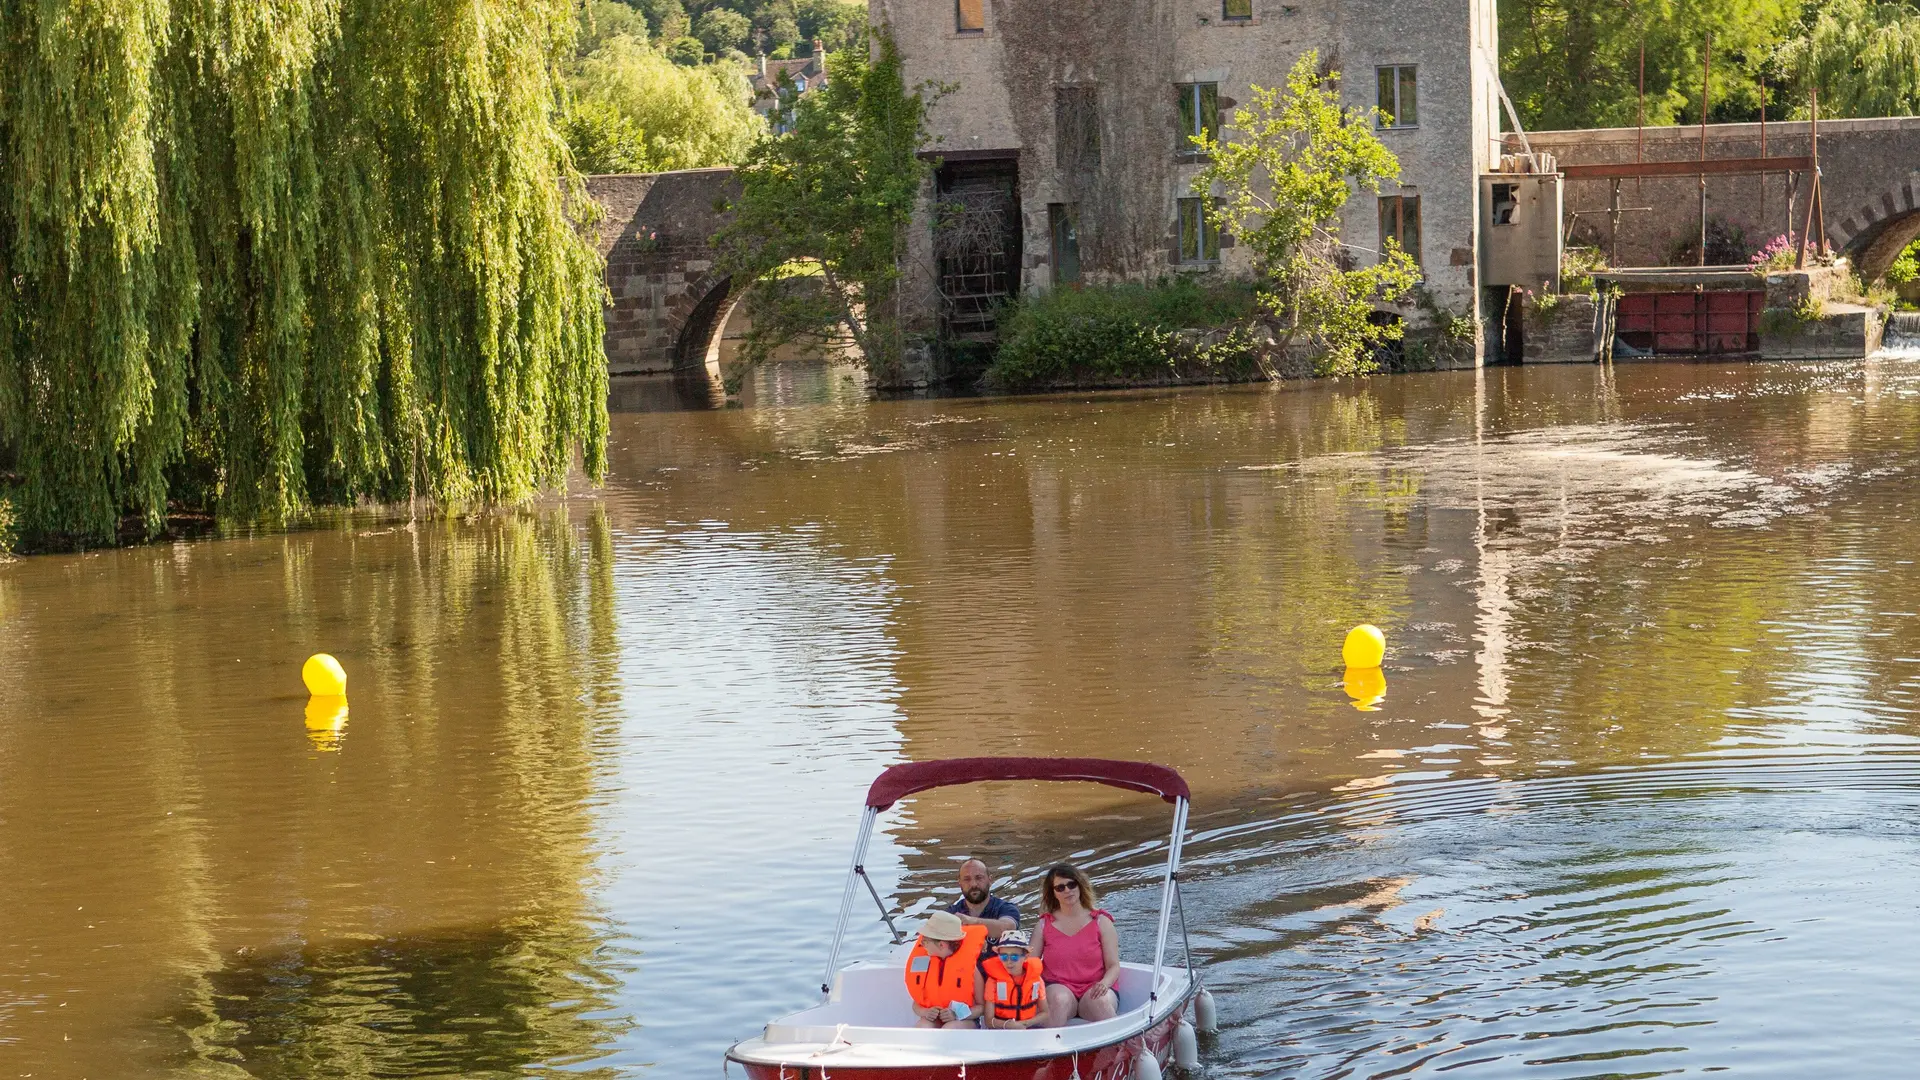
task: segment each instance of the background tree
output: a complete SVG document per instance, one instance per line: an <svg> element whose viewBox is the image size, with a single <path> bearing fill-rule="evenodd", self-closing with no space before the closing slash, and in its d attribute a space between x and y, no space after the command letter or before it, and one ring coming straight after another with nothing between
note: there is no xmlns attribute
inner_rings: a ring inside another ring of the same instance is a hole
<svg viewBox="0 0 1920 1080"><path fill-rule="evenodd" d="M703 64L706 58L705 47L698 37L684 36L667 42L662 53L673 63L688 67L697 67Z"/></svg>
<svg viewBox="0 0 1920 1080"><path fill-rule="evenodd" d="M739 49L747 43L751 27L746 16L724 8L716 8L703 12L695 21L695 34L711 53L720 54Z"/></svg>
<svg viewBox="0 0 1920 1080"><path fill-rule="evenodd" d="M837 51L849 47L861 37L867 25L866 4L847 0L800 0L797 6L796 30L799 38L806 41L820 40L827 51Z"/></svg>
<svg viewBox="0 0 1920 1080"><path fill-rule="evenodd" d="M575 44L575 56L584 57L599 49L614 37L632 38L643 43L649 41L651 34L646 17L639 8L613 0L591 0L581 5L579 16L580 22Z"/></svg>
<svg viewBox="0 0 1920 1080"><path fill-rule="evenodd" d="M681 66L634 38L616 37L576 65L568 82L576 101L569 111L567 130L581 168L608 165L607 171L660 171L724 165L739 162L765 125L750 107L750 93L741 64Z"/></svg>
<svg viewBox="0 0 1920 1080"><path fill-rule="evenodd" d="M771 280L787 287L759 287L748 293L753 325L742 354L749 363L763 358L780 344L800 340L853 348L872 371L885 371L900 360L901 342L894 300L905 234L929 166L918 154L930 141L925 128L926 88L909 91L903 83L900 58L891 41L883 37L871 53L863 40L827 57L828 84L791 101L794 120L789 132L760 141L740 169L742 188L733 220L716 239L722 266L741 285Z"/></svg>
<svg viewBox="0 0 1920 1080"><path fill-rule="evenodd" d="M1375 324L1370 318L1377 304L1406 297L1419 278L1416 263L1391 240L1380 253L1357 253L1368 266L1346 270L1350 255L1338 232L1342 210L1356 191L1378 193L1382 182L1399 178L1399 162L1373 134L1378 110L1341 109L1336 77L1322 77L1317 52L1310 50L1295 62L1283 90L1253 86L1251 107L1236 107L1223 139L1205 135L1194 140L1210 161L1192 185L1196 194L1216 196L1208 217L1253 251L1261 284L1257 299L1280 329L1282 351L1299 342L1312 350L1320 374L1354 374L1374 369L1374 346L1402 336L1399 322Z"/></svg>
<svg viewBox="0 0 1920 1080"><path fill-rule="evenodd" d="M1632 126L1637 120L1640 47L1646 48L1646 120L1648 124L1696 123L1700 120L1702 53L1708 32L1713 38L1712 120L1729 122L1757 119L1762 94L1761 77L1776 49L1797 31L1801 0L1502 0L1499 6L1502 79L1525 125L1539 129Z"/></svg>
<svg viewBox="0 0 1920 1080"><path fill-rule="evenodd" d="M556 135L557 71L574 49L578 22L570 0L233 0L217 5L144 0L77 0L62 4L7 4L0 20L0 343L0 435L22 478L17 505L26 539L37 544L113 540L124 513L152 534L173 502L236 520L280 520L311 504L426 495L445 501L518 500L562 479L578 454L594 478L604 471L606 369L602 347L600 264L583 224L592 207Z"/></svg>
<svg viewBox="0 0 1920 1080"><path fill-rule="evenodd" d="M580 96L569 102L563 118L562 131L571 150L574 167L587 174L632 173L654 171L653 159L648 150L646 131L636 119L610 100L599 96Z"/></svg>
<svg viewBox="0 0 1920 1080"><path fill-rule="evenodd" d="M1920 10L1908 3L1879 3L1872 0L1831 0L1816 8L1809 8L1803 31L1781 46L1775 68L1794 77L1796 115L1805 114L1808 84L1819 87L1821 114L1828 117L1912 116L1920 112Z"/></svg>

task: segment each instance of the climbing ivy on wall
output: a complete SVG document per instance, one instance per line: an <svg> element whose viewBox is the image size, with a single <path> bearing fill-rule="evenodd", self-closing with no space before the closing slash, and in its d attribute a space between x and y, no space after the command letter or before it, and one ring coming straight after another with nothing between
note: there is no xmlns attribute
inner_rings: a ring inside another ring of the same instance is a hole
<svg viewBox="0 0 1920 1080"><path fill-rule="evenodd" d="M557 63L572 50L576 24L569 0L0 0L0 458L13 457L22 535L40 545L111 540L129 513L149 535L161 528L170 502L240 521L281 520L309 505L425 496L446 502L518 500L561 480L577 452L596 479L604 469L605 418L599 261L583 228L593 209L555 131Z"/></svg>

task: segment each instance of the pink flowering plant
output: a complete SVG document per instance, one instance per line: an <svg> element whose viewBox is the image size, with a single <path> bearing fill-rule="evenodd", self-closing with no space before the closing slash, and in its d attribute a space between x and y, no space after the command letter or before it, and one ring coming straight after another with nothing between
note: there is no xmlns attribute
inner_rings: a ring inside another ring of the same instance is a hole
<svg viewBox="0 0 1920 1080"><path fill-rule="evenodd" d="M1756 273L1789 269L1793 267L1798 240L1793 231L1775 236L1752 255L1749 265L1751 270Z"/></svg>

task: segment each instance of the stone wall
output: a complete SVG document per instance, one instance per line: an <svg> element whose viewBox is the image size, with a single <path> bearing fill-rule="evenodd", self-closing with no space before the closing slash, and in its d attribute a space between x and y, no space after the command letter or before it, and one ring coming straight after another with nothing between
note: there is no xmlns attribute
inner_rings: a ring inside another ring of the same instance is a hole
<svg viewBox="0 0 1920 1080"><path fill-rule="evenodd" d="M599 249L607 261L606 274L611 303L606 315L605 347L612 375L664 372L703 365L729 298L728 282L715 272L710 240L726 220L721 206L739 190L732 169L704 169L669 173L589 176L588 191L604 211L599 228Z"/></svg>
<svg viewBox="0 0 1920 1080"><path fill-rule="evenodd" d="M1597 354L1594 329L1596 303L1590 295L1559 295L1552 307L1542 311L1534 300L1527 301L1522 363L1526 364L1594 362Z"/></svg>

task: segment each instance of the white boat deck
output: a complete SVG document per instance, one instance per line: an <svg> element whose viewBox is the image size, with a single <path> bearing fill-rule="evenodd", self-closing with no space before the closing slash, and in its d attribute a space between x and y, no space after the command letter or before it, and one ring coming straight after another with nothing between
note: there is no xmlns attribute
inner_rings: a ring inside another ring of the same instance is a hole
<svg viewBox="0 0 1920 1080"><path fill-rule="evenodd" d="M739 1043L729 1055L738 1061L761 1063L883 1067L931 1064L967 1064L1049 1057L1113 1044L1147 1028L1151 965L1123 963L1117 990L1122 1011L1114 1018L1098 1022L1072 1021L1065 1027L1018 1031L917 1028L903 977L905 949L889 960L857 962L841 970L829 999L816 1006L769 1022L762 1036ZM1191 987L1185 969L1163 968L1158 990L1157 1013L1163 1017L1188 996Z"/></svg>

